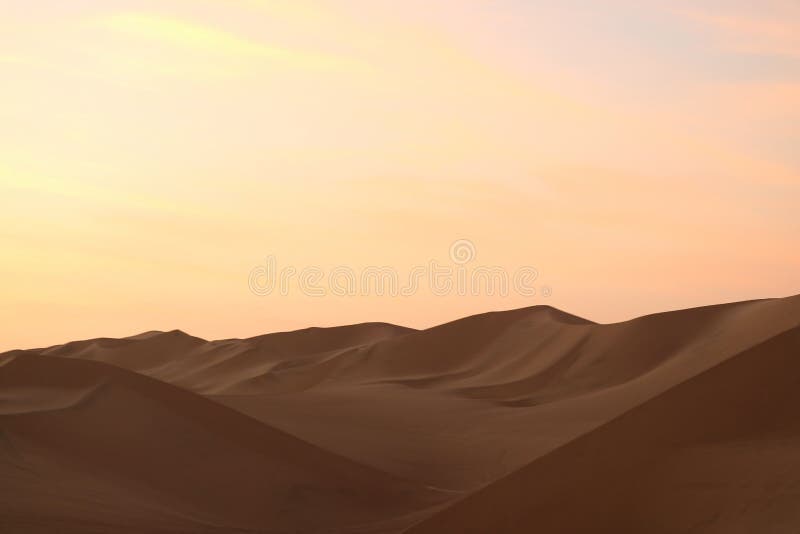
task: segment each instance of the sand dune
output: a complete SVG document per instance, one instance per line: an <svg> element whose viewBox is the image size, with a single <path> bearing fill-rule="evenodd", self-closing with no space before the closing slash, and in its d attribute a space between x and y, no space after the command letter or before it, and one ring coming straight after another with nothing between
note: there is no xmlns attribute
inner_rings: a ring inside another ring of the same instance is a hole
<svg viewBox="0 0 800 534"><path fill-rule="evenodd" d="M259 377L286 360L295 360L303 356L328 354L333 351L356 347L376 342L385 338L406 334L415 330L383 323L367 323L357 325L329 328L312 328L290 332L283 332L246 339L232 339L209 342L189 335L179 330L164 332L153 331L121 339L102 338L75 342L30 352L39 354L100 361L135 371L200 392L211 392L222 389L231 389L233 384Z"/></svg>
<svg viewBox="0 0 800 534"><path fill-rule="evenodd" d="M274 371L258 393L217 396L217 400L319 445L394 474L444 488L467 492L506 474L668 388L761 341L799 323L800 299L753 302L663 314L612 325L600 325L552 319L546 307L483 315L336 354L302 358L292 367ZM404 435L408 427L416 430L414 441L377 439L375 435ZM286 384L303 384L300 392L288 390Z"/></svg>
<svg viewBox="0 0 800 534"><path fill-rule="evenodd" d="M0 464L4 483L0 503L2 523L22 528L29 519L46 525L50 532L83 531L82 521L118 522L133 528L188 531L215 526L258 529L269 528L269 532L324 531L335 527L339 531L388 517L397 517L442 500L438 493L346 460L181 389L103 363L26 355L5 364L0 379L5 408L0 422L5 453ZM31 406L31 394L46 391L65 400L58 405Z"/></svg>
<svg viewBox="0 0 800 534"><path fill-rule="evenodd" d="M800 522L800 328L794 328L740 354L636 408L595 431L572 442L465 499L407 531L411 533L516 532L697 532L720 533L749 532L797 532Z"/></svg>
<svg viewBox="0 0 800 534"><path fill-rule="evenodd" d="M238 529L271 532L398 532L414 524L419 532L660 532L795 532L800 524L790 505L800 503L790 468L798 460L790 389L800 321L799 296L660 313L616 324L597 324L546 306L477 315L422 331L378 323L270 334L254 338L206 341L178 331L146 333L122 339L97 339L0 355L0 468L12 483L2 490L0 521L23 532L73 531L234 532ZM774 387L776 399L761 398Z"/></svg>

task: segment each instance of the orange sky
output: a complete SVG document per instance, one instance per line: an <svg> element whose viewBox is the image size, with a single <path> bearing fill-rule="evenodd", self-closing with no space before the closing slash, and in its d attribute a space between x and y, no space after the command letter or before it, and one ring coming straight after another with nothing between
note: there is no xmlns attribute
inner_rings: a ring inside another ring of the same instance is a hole
<svg viewBox="0 0 800 534"><path fill-rule="evenodd" d="M180 328L205 338L240 337L277 330L378 320L420 327L482 311L546 303L602 322L666 309L800 292L800 8L791 1L459 1L83 0L79 2L10 0L3 3L0 34L0 349L47 345L78 338L127 335L146 330ZM273 254L282 267L390 266L403 273L432 259L446 263L451 242L469 238L478 251L470 266L536 267L539 295L435 295L423 288L406 298L373 295L310 297L300 291L257 297L248 288L249 272Z"/></svg>

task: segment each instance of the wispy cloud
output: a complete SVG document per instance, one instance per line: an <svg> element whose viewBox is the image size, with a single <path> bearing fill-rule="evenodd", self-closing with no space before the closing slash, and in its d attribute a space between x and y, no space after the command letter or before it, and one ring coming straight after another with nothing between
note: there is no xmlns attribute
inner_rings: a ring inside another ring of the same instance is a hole
<svg viewBox="0 0 800 534"><path fill-rule="evenodd" d="M130 12L112 15L101 19L100 24L105 28L157 42L162 44L210 54L230 56L245 59L256 59L276 61L306 67L329 67L340 62L339 58L330 55L271 45L203 24L155 14Z"/></svg>
<svg viewBox="0 0 800 534"><path fill-rule="evenodd" d="M800 58L800 10L765 10L756 14L735 11L725 12L713 12L692 7L673 11L683 17L710 30L719 46L727 50L739 53L786 56Z"/></svg>

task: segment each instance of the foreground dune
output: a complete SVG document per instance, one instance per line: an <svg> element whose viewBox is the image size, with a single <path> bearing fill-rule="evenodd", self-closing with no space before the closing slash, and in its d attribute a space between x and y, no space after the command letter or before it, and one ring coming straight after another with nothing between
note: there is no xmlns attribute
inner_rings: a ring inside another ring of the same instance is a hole
<svg viewBox="0 0 800 534"><path fill-rule="evenodd" d="M0 355L0 476L11 482L0 487L0 532L399 532L411 527L411 532L791 532L800 531L800 488L797 385L800 330L800 297L728 304L652 315L617 324L599 325L546 306L478 315L422 331L376 323L208 342L179 331L151 332L121 339L97 339Z"/></svg>
<svg viewBox="0 0 800 534"><path fill-rule="evenodd" d="M4 411L0 417L3 451L0 469L4 483L0 492L0 525L19 531L35 526L43 532L84 532L91 527L102 533L104 523L144 531L185 531L210 530L220 525L242 529L269 527L274 532L321 531L334 527L339 531L388 517L397 517L439 502L443 497L432 491L341 458L201 397L163 383L101 363L30 355L18 356L5 363L0 374ZM59 404L32 404L31 397L44 396L43 391L65 399Z"/></svg>
<svg viewBox="0 0 800 534"><path fill-rule="evenodd" d="M800 521L800 328L795 328L746 351L630 411L615 420L494 483L409 530L409 534L480 532L643 532L654 533L693 532L723 533L746 532L798 532Z"/></svg>

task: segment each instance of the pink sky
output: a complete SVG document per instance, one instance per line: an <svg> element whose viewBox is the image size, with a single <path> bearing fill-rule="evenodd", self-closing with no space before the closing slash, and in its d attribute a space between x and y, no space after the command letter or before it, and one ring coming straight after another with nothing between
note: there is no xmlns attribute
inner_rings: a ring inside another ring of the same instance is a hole
<svg viewBox="0 0 800 534"><path fill-rule="evenodd" d="M48 345L79 338L128 335L147 330L180 328L206 338L242 337L276 330L384 320L420 328L473 313L545 303L605 323L665 309L800 293L800 10L795 2L467 1L191 1L5 1L0 31L0 349ZM447 262L450 243L463 238L473 242L478 252L471 266L535 267L552 296L437 296L423 289L408 297L364 296L314 298L301 294L258 296L248 290L248 273L272 254L282 266L390 266L402 272L433 259Z"/></svg>

